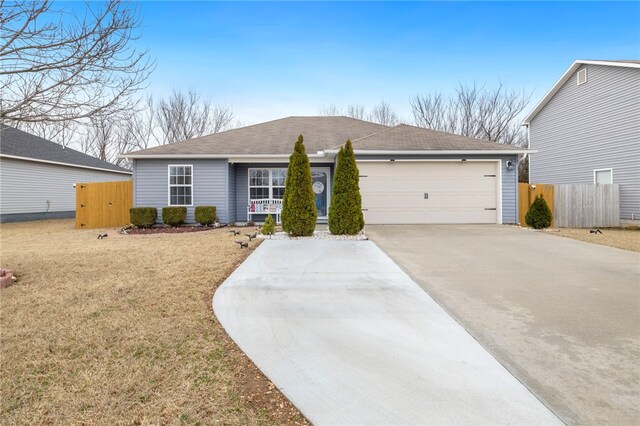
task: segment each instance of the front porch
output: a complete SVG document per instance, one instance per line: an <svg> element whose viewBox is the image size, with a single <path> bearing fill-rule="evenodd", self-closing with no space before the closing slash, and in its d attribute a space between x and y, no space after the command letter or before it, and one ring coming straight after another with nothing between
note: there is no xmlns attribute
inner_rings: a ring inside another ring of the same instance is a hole
<svg viewBox="0 0 640 426"><path fill-rule="evenodd" d="M262 223L270 213L278 223L280 222L281 204L284 193L286 180L287 163L236 163L230 165L229 172L230 180L230 196L235 197L232 203L235 207L235 223L242 223L253 222ZM326 224L328 220L328 209L330 204L331 188L334 167L333 163L323 163L319 164L311 164L313 188L316 198L316 207L318 211L317 223Z"/></svg>

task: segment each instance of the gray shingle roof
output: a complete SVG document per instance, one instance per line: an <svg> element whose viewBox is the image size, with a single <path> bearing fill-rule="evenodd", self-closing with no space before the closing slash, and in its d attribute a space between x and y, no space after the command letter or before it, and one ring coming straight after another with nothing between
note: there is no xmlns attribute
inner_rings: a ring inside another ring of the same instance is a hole
<svg viewBox="0 0 640 426"><path fill-rule="evenodd" d="M120 172L125 172L132 173L129 170L69 148L63 148L61 145L9 126L2 124L0 127L0 155L6 155L67 164L73 166L78 166L110 170Z"/></svg>
<svg viewBox="0 0 640 426"><path fill-rule="evenodd" d="M241 155L290 155L298 135L303 134L307 153L312 154L344 142L348 139L356 139L382 130L389 127L374 123L342 116L324 117L289 117L205 136L167 145L151 148L130 153L137 155Z"/></svg>
<svg viewBox="0 0 640 426"><path fill-rule="evenodd" d="M476 150L480 151L487 150L514 150L519 148L511 146L474 138L457 135L409 125L402 124L353 141L353 149L357 151L376 150L391 151L395 150L404 151L420 151L427 150L432 151L457 150Z"/></svg>
<svg viewBox="0 0 640 426"><path fill-rule="evenodd" d="M330 117L312 117L290 117L236 129L176 143L133 152L128 154L141 157L148 156L213 155L227 156L240 155L290 155L298 135L303 134L308 154L314 154L320 151L339 148L347 139L352 139L355 150L512 150L517 148L495 143L407 125L400 125L393 128L374 123L342 116Z"/></svg>

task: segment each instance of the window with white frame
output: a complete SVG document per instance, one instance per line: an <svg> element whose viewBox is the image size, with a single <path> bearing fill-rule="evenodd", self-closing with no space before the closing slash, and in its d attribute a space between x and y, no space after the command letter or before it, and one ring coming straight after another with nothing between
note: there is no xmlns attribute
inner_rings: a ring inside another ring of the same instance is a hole
<svg viewBox="0 0 640 426"><path fill-rule="evenodd" d="M193 174L192 165L169 165L169 206L189 206L193 204L192 200L193 192Z"/></svg>
<svg viewBox="0 0 640 426"><path fill-rule="evenodd" d="M287 170L283 168L273 169L262 168L260 169L249 169L249 200L264 199L282 199L284 194Z"/></svg>
<svg viewBox="0 0 640 426"><path fill-rule="evenodd" d="M607 169L598 169L594 170L594 183L597 184L612 184L613 182L613 172L611 168Z"/></svg>

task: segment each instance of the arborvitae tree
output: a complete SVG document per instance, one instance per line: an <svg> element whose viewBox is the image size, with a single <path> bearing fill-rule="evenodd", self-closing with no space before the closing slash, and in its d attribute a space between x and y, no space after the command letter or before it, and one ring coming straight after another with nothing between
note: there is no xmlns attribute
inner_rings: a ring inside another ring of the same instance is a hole
<svg viewBox="0 0 640 426"><path fill-rule="evenodd" d="M535 229L540 229L549 227L551 225L553 216L552 217L552 213L542 195L538 195L535 199L525 217L525 221L527 225Z"/></svg>
<svg viewBox="0 0 640 426"><path fill-rule="evenodd" d="M273 235L275 232L275 223L273 217L269 214L265 220L265 221L261 229L261 233L264 235Z"/></svg>
<svg viewBox="0 0 640 426"><path fill-rule="evenodd" d="M333 184L331 204L329 210L329 229L332 234L339 235L352 235L356 234L364 228L364 219L361 204L361 196L359 188L359 174L351 141L347 140L345 146L341 148L338 154L336 167Z"/></svg>
<svg viewBox="0 0 640 426"><path fill-rule="evenodd" d="M300 135L295 145L294 151L289 160L285 191L282 209L282 215L283 229L293 236L308 236L312 235L315 229L317 217L317 211L315 201L315 196L312 187L312 178L310 165L303 142L303 136Z"/></svg>
<svg viewBox="0 0 640 426"><path fill-rule="evenodd" d="M285 193L283 196L281 209L281 216L280 218L283 231L289 233L287 223L288 215L284 212L288 212L287 205L287 199L286 192L289 185L289 181L291 162L289 162L287 173L285 179Z"/></svg>

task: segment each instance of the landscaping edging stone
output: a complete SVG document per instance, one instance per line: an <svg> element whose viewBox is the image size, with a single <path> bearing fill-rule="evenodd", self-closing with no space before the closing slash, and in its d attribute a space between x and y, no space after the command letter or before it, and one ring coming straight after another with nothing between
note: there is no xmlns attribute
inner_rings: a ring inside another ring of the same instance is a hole
<svg viewBox="0 0 640 426"><path fill-rule="evenodd" d="M266 235L258 234L257 238L265 239L278 240L303 240L305 239L322 240L368 240L368 238L364 232L361 232L355 235L334 235L327 231L314 231L313 235L311 236L293 237L284 232L277 232L273 235Z"/></svg>

